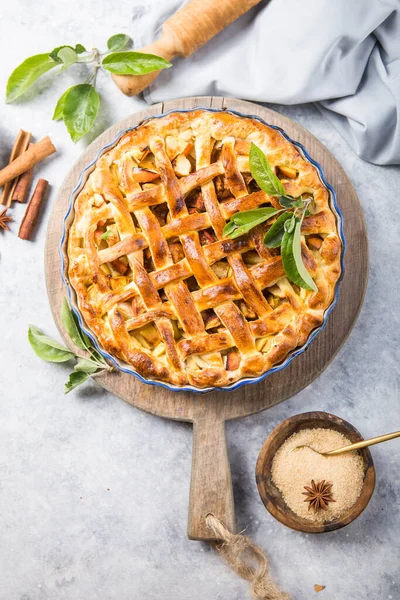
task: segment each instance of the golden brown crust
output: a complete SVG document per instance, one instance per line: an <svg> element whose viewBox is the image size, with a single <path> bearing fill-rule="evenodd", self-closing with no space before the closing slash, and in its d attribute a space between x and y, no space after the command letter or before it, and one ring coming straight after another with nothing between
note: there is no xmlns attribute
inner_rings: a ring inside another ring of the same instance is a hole
<svg viewBox="0 0 400 600"><path fill-rule="evenodd" d="M87 324L106 351L128 363L142 376L182 386L189 384L200 388L226 386L245 377L259 376L284 359L295 348L305 344L311 332L323 322L324 312L333 301L335 286L340 275L341 242L337 232L336 221L329 204L329 192L320 179L317 170L277 131L253 119L236 116L231 113L196 110L151 119L123 136L117 145L100 158L75 202L75 213L68 237L69 279L77 294L79 308ZM304 221L302 231L302 258L319 289L315 293L293 286L286 278L278 250L269 250L261 242L268 226L260 226L247 235L235 240L223 238L222 232L226 222L235 212L277 203L275 199L258 189L250 174L248 158L251 140L263 150L280 177L288 195L310 194L313 198L311 214Z"/></svg>

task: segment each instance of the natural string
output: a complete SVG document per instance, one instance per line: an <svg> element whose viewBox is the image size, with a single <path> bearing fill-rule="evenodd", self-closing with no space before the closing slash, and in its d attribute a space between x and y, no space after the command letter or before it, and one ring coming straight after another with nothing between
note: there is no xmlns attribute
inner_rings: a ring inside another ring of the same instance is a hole
<svg viewBox="0 0 400 600"><path fill-rule="evenodd" d="M249 537L243 535L231 533L223 523L212 513L208 513L205 518L208 526L213 532L217 540L221 540L214 545L218 552L235 572L243 578L251 582L251 590L253 600L290 600L290 596L286 593L281 591L269 574L267 558L263 550L253 543Z"/></svg>

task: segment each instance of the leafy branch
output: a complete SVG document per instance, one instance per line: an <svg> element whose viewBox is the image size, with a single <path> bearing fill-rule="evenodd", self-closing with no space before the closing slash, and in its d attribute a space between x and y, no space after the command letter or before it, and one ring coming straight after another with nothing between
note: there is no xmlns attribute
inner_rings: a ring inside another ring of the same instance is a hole
<svg viewBox="0 0 400 600"><path fill-rule="evenodd" d="M309 215L310 199L296 198L287 194L285 188L275 173L265 155L259 147L252 142L249 157L250 169L253 177L260 188L269 195L279 197L280 209L268 207L245 211L234 214L224 228L223 235L233 239L245 234L258 225L268 221L275 216L279 215L264 236L264 244L269 248L281 248L281 255L283 265L287 278L300 287L312 291L317 291L318 288L305 267L301 253L301 227L305 216Z"/></svg>
<svg viewBox="0 0 400 600"><path fill-rule="evenodd" d="M75 359L76 363L67 383L65 385L65 393L69 392L87 380L89 376L96 376L112 370L101 354L94 348L90 340L81 329L77 318L70 308L66 299L64 297L61 308L61 320L72 342L81 350L86 351L89 355L76 354L58 342L45 335L41 330L30 324L28 331L28 339L32 348L39 358L49 362L54 362L58 363L65 362Z"/></svg>
<svg viewBox="0 0 400 600"><path fill-rule="evenodd" d="M64 121L71 138L75 143L91 130L97 117L100 104L100 98L96 88L96 82L98 70L103 69L114 74L129 75L141 75L171 67L171 63L159 56L131 51L122 51L132 40L125 34L117 34L110 37L107 42L107 50L100 52L97 48L87 51L83 45L79 44L75 46L65 45L57 47L50 52L29 57L14 70L8 79L6 91L6 103L12 103L19 98L43 75L49 71L57 68L57 73L61 73L75 64L86 64L91 68L90 73L86 81L73 86L66 90L58 100L52 119Z"/></svg>

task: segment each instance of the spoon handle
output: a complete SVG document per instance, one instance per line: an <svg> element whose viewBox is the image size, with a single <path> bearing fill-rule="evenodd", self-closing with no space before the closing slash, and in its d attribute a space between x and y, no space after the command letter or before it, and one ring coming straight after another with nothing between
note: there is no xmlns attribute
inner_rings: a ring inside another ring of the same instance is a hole
<svg viewBox="0 0 400 600"><path fill-rule="evenodd" d="M324 455L338 455L348 451L360 449L369 446L390 440L395 438L400 437L400 431L395 432L387 434L366 440L361 441L338 449L330 451L324 453Z"/></svg>

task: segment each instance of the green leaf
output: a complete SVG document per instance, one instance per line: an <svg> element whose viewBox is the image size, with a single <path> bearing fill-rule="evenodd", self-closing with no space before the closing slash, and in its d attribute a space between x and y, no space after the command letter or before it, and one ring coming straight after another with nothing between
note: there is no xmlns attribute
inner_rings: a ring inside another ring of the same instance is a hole
<svg viewBox="0 0 400 600"><path fill-rule="evenodd" d="M64 70L77 61L78 56L74 49L68 46L63 47L65 48L61 48L57 55L60 60L61 58L61 60L63 64L62 71Z"/></svg>
<svg viewBox="0 0 400 600"><path fill-rule="evenodd" d="M301 209L302 208L304 207L304 202L302 197L300 194L300 196L295 203L294 206Z"/></svg>
<svg viewBox="0 0 400 600"><path fill-rule="evenodd" d="M237 213L231 217L231 221L227 223L223 231L223 236L228 235L232 240L245 234L258 225L268 220L282 211L269 207L267 208L245 211L241 213Z"/></svg>
<svg viewBox="0 0 400 600"><path fill-rule="evenodd" d="M90 374L90 373L94 373L100 368L98 364L97 364L91 360L86 358L79 358L74 368L75 371L81 371Z"/></svg>
<svg viewBox="0 0 400 600"><path fill-rule="evenodd" d="M91 129L96 118L100 102L99 95L93 86L89 84L78 84L70 89L64 100L64 107L63 114L65 123L72 140L76 142Z"/></svg>
<svg viewBox="0 0 400 600"><path fill-rule="evenodd" d="M75 314L73 314L73 317L80 332L82 338L88 350L93 351L94 349L92 345L92 342L88 336L80 329L79 322Z"/></svg>
<svg viewBox="0 0 400 600"><path fill-rule="evenodd" d="M228 221L223 230L223 237L227 237L228 236L235 230L237 226L236 225L233 221Z"/></svg>
<svg viewBox="0 0 400 600"><path fill-rule="evenodd" d="M272 207L266 207L268 208L263 208L245 211L236 213L231 217L231 221L238 225L243 225L248 224L256 220L263 218L269 219L280 211Z"/></svg>
<svg viewBox="0 0 400 600"><path fill-rule="evenodd" d="M90 351L91 351L91 353L90 358L100 366L97 368L102 368L111 371L113 370L106 361L103 355L100 354L96 349L97 348L92 347Z"/></svg>
<svg viewBox="0 0 400 600"><path fill-rule="evenodd" d="M111 233L112 233L111 229L110 229L106 231L101 235L101 239L106 241Z"/></svg>
<svg viewBox="0 0 400 600"><path fill-rule="evenodd" d="M76 44L75 49L70 45L64 45L54 48L49 55L51 59L58 63L65 63L64 57L73 56L72 52L76 54L81 54L87 51L84 46L80 44ZM64 52L68 50L70 52ZM71 61L74 62L76 61Z"/></svg>
<svg viewBox="0 0 400 600"><path fill-rule="evenodd" d="M108 39L107 44L108 50L111 52L115 52L122 49L123 48L130 42L130 39L128 35L124 34L115 34Z"/></svg>
<svg viewBox="0 0 400 600"><path fill-rule="evenodd" d="M252 229L258 225L263 223L273 216L274 216L272 213L271 215L257 219L248 224L243 225L236 227L238 228L228 235L232 239L234 239L249 232ZM277 214L278 210L273 214Z"/></svg>
<svg viewBox="0 0 400 600"><path fill-rule="evenodd" d="M108 55L103 59L102 64L103 68L111 72L111 73L129 75L141 75L171 67L173 65L163 58L155 55L132 51L128 52L116 52Z"/></svg>
<svg viewBox="0 0 400 600"><path fill-rule="evenodd" d="M294 229L296 224L296 220L294 215L292 214L291 213L291 218L285 221L284 226L284 231L288 233L292 233Z"/></svg>
<svg viewBox="0 0 400 600"><path fill-rule="evenodd" d="M65 393L68 393L83 383L88 379L88 374L82 371L75 371L71 373L68 381L65 385Z"/></svg>
<svg viewBox="0 0 400 600"><path fill-rule="evenodd" d="M41 359L51 362L65 362L75 357L75 355L64 346L48 337L41 330L30 324L28 331L28 339L33 350Z"/></svg>
<svg viewBox="0 0 400 600"><path fill-rule="evenodd" d="M63 120L63 115L65 99L72 87L65 91L59 99L55 108L54 113L52 119L56 121Z"/></svg>
<svg viewBox="0 0 400 600"><path fill-rule="evenodd" d="M88 349L89 345L85 342L88 338L84 339L84 335L81 331L79 327L78 323L74 314L71 310L67 300L64 296L61 307L61 320L69 336L76 346L81 349Z"/></svg>
<svg viewBox="0 0 400 600"><path fill-rule="evenodd" d="M264 237L264 244L269 248L276 248L281 245L282 239L284 232L284 225L287 220L292 218L293 214L289 212L282 212L277 219L267 232Z"/></svg>
<svg viewBox="0 0 400 600"><path fill-rule="evenodd" d="M252 142L249 155L250 169L253 177L260 188L268 194L274 196L285 196L285 189L278 177L274 173L270 164L262 150Z"/></svg>
<svg viewBox="0 0 400 600"><path fill-rule="evenodd" d="M301 224L300 220L296 219L296 224L293 232L289 233L285 232L282 239L281 252L283 265L288 279L300 287L312 291L318 291L318 288L308 272L303 262L301 254Z"/></svg>
<svg viewBox="0 0 400 600"><path fill-rule="evenodd" d="M72 46L68 45L63 45L53 49L50 53L49 56L51 59L61 65L62 61L61 57L58 55L60 51L61 50L65 48L70 48L68 49L74 50Z"/></svg>
<svg viewBox="0 0 400 600"><path fill-rule="evenodd" d="M6 92L6 102L9 103L13 102L28 90L31 85L41 76L53 68L57 66L57 62L56 62L50 58L49 54L39 54L28 58L15 69L8 80Z"/></svg>
<svg viewBox="0 0 400 600"><path fill-rule="evenodd" d="M297 201L295 198L288 196L282 196L279 200L280 205L285 208L288 209L290 209L296 206L297 206Z"/></svg>

